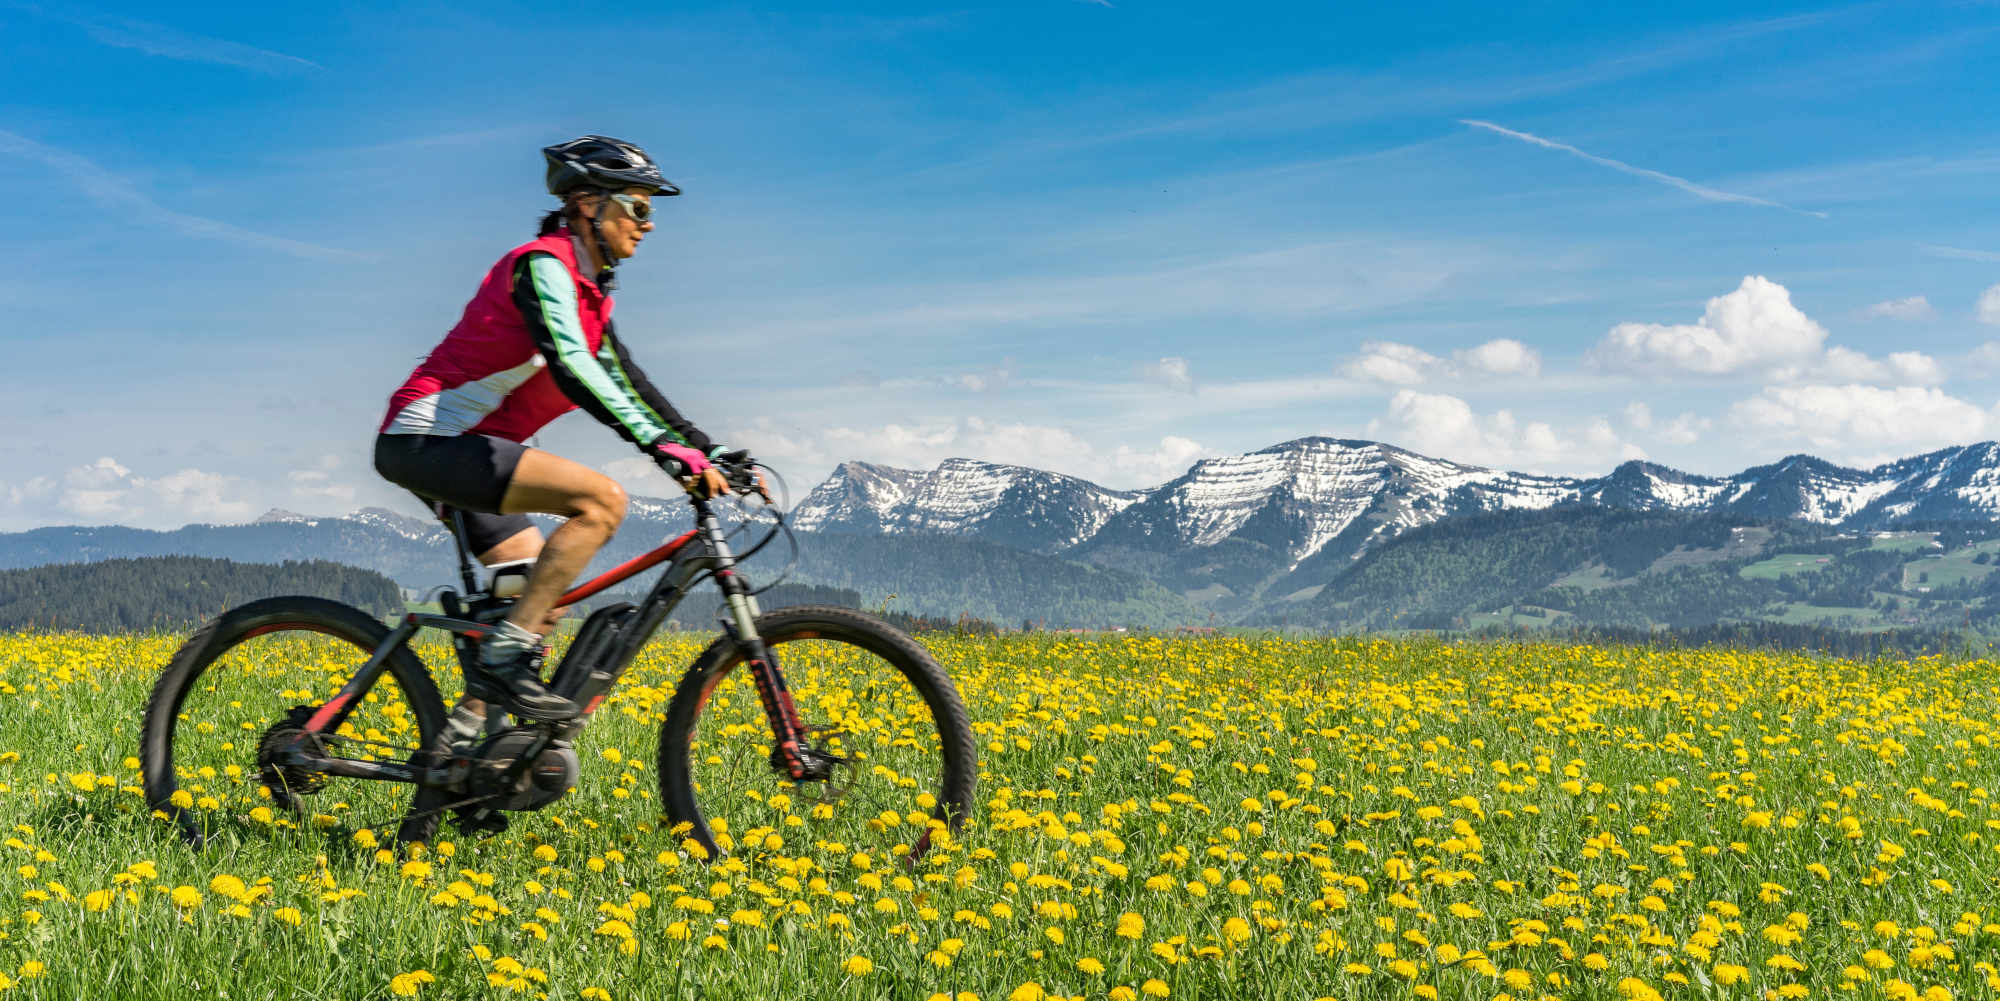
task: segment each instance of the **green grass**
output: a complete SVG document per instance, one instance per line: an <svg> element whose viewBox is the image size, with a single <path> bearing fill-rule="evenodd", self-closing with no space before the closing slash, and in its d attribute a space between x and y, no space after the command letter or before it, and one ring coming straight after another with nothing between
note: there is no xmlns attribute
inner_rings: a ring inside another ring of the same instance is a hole
<svg viewBox="0 0 2000 1001"><path fill-rule="evenodd" d="M1896 551L1913 553L1934 549L1937 532L1886 532L1871 534L1869 548L1875 550Z"/></svg>
<svg viewBox="0 0 2000 1001"><path fill-rule="evenodd" d="M328 788L315 802L335 823L286 829L242 821L251 787L211 778L218 842L195 853L144 809L132 765L139 705L176 639L0 636L0 916L0 967L8 998L390 998L398 977L421 998L712 998L919 999L964 990L986 1001L1036 998L1279 998L1438 999L1759 997L1794 984L1809 997L1882 998L1890 980L1963 998L1992 998L2000 983L1977 965L2000 955L2000 812L1993 799L2000 733L2000 666L1984 661L1849 661L1760 653L1362 639L926 638L963 691L980 746L979 813L962 837L914 871L814 839L783 819L810 804L747 803L786 837L705 865L660 829L652 785L660 699L696 647L696 637L657 640L583 738L580 788L499 836L432 845L424 869L377 859ZM1890 965L1850 976L1876 948ZM797 678L794 692L810 708L811 679Z"/></svg>
<svg viewBox="0 0 2000 1001"><path fill-rule="evenodd" d="M1749 564L1739 570L1739 576L1746 579L1777 579L1781 577L1810 572L1828 567L1835 561L1834 557L1822 554L1783 554Z"/></svg>
<svg viewBox="0 0 2000 1001"><path fill-rule="evenodd" d="M1946 554L1914 560L1905 565L1902 585L1905 590L1914 590L1921 587L1939 588L1982 579L2000 567L2000 563L1992 562L1980 564L1973 561L1984 553L1991 560L2000 558L2000 540L1992 540L1971 545Z"/></svg>
<svg viewBox="0 0 2000 1001"><path fill-rule="evenodd" d="M1593 564L1567 574L1553 582L1553 587L1574 587L1589 591L1619 586L1624 582L1615 577L1609 569L1600 565Z"/></svg>

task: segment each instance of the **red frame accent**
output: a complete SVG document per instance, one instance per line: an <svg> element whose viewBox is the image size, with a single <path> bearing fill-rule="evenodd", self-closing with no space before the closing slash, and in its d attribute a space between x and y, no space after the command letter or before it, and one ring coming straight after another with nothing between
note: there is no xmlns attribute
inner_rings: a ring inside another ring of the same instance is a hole
<svg viewBox="0 0 2000 1001"><path fill-rule="evenodd" d="M244 633L241 639L247 639L270 633L282 631L313 631L345 639L341 634L329 628L314 623L300 622L280 622L254 628Z"/></svg>
<svg viewBox="0 0 2000 1001"><path fill-rule="evenodd" d="M323 732L328 723L351 701L351 696L343 692L336 695L312 714L305 726L306 731L317 733Z"/></svg>
<svg viewBox="0 0 2000 1001"><path fill-rule="evenodd" d="M557 606L566 606L585 599L670 559L696 536L696 530L690 530L658 548L611 569L598 577L578 586L558 599Z"/></svg>

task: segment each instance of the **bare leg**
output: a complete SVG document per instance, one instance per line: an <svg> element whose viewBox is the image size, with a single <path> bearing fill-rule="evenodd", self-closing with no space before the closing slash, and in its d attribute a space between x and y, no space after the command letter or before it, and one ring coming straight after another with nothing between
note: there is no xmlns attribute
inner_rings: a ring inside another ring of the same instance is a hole
<svg viewBox="0 0 2000 1001"><path fill-rule="evenodd" d="M529 449L521 457L501 505L503 514L537 512L560 515L568 519L548 536L524 590L508 615L508 621L530 632L545 631L560 598L591 559L613 535L624 517L628 500L623 489L612 479L576 462L536 449Z"/></svg>
<svg viewBox="0 0 2000 1001"><path fill-rule="evenodd" d="M537 558L545 544L544 537L539 528L531 526L500 542L478 555L478 559L487 566L519 560ZM552 609L537 627L529 628L533 632L545 634L552 630L567 610L565 606Z"/></svg>
<svg viewBox="0 0 2000 1001"><path fill-rule="evenodd" d="M488 566L518 560L535 558L544 547L544 536L538 527L531 526L477 554L481 563ZM486 703L469 695L461 697L458 704L477 717L483 718L487 711ZM564 609L556 609L543 619L542 628L531 630L543 634L552 628Z"/></svg>

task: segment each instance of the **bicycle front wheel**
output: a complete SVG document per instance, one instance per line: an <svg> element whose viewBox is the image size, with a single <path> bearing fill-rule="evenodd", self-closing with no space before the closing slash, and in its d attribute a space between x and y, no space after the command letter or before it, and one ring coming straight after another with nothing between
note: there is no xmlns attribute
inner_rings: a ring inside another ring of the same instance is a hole
<svg viewBox="0 0 2000 1001"><path fill-rule="evenodd" d="M172 818L196 845L220 836L239 841L272 836L274 832L331 829L351 835L366 827L380 833L402 823L404 840L429 840L438 818L409 816L417 786L397 781L338 778L281 764L276 753L301 731L306 717L359 671L391 630L361 610L320 598L289 595L261 600L230 610L204 626L179 649L155 685L144 714L141 758L148 804ZM417 761L444 728L445 713L438 690L421 662L406 645L393 650L382 675L320 749L333 756L398 763Z"/></svg>
<svg viewBox="0 0 2000 1001"><path fill-rule="evenodd" d="M663 803L675 829L714 859L732 850L777 849L801 839L830 851L862 852L914 861L939 843L942 831L955 833L969 816L977 770L976 752L963 704L949 677L921 645L885 622L847 608L799 605L758 617L756 628L784 678L800 717L810 727L809 750L834 763L829 779L795 783L772 759L771 731L743 649L727 637L708 647L677 687L660 737L659 776Z"/></svg>

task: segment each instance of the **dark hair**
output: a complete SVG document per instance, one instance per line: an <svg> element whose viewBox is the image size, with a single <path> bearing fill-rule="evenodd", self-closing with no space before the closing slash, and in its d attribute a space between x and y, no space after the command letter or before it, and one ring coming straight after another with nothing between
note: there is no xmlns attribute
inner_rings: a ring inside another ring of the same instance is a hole
<svg viewBox="0 0 2000 1001"><path fill-rule="evenodd" d="M537 236L546 236L551 235L578 215L579 201L584 197L603 194L603 190L594 188L576 188L565 194L563 205L557 209L547 212L540 221Z"/></svg>

